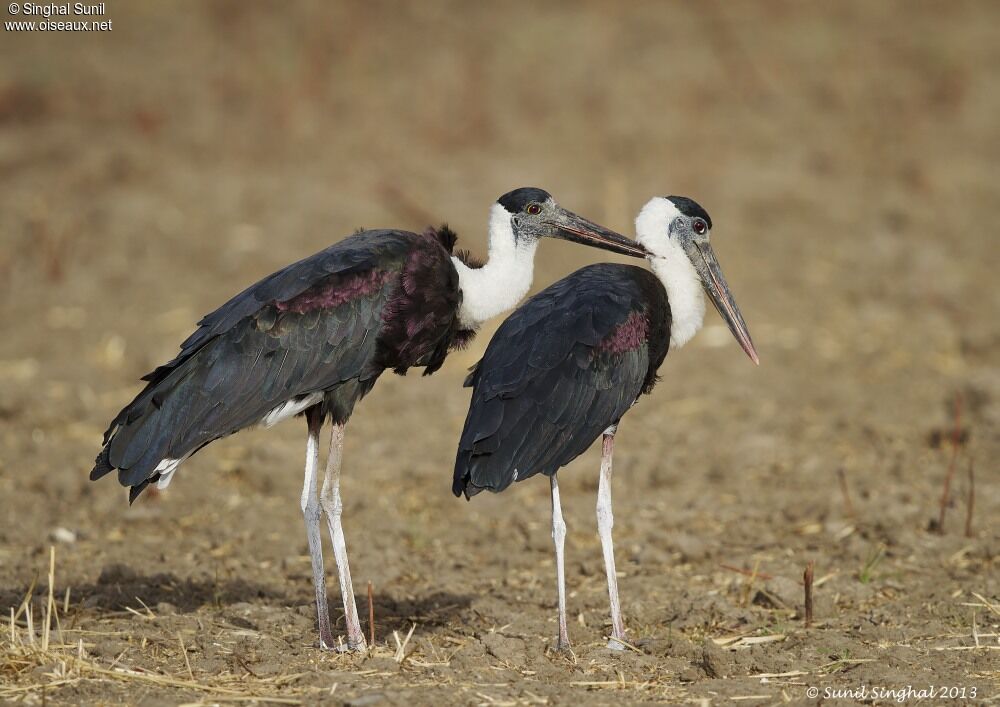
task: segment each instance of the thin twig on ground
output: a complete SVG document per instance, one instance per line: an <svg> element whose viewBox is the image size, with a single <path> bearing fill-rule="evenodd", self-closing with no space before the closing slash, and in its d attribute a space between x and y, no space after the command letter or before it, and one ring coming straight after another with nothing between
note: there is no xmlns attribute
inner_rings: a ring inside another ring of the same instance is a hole
<svg viewBox="0 0 1000 707"><path fill-rule="evenodd" d="M973 538L972 523L973 513L974 509L975 495L974 462L970 457L968 468L968 483L967 508L965 526L965 537L969 538Z"/></svg>
<svg viewBox="0 0 1000 707"><path fill-rule="evenodd" d="M845 471L843 467L839 467L837 473L842 495L844 500L846 514L853 520L856 520L856 516L850 494Z"/></svg>
<svg viewBox="0 0 1000 707"><path fill-rule="evenodd" d="M744 585L744 592L741 604L743 606L748 606L752 598L753 587L756 579L761 576L759 572L760 560L759 558L755 560L752 572L747 576L747 580Z"/></svg>
<svg viewBox="0 0 1000 707"><path fill-rule="evenodd" d="M765 580L772 580L773 576L769 574L761 572L755 572L751 570L740 568L726 564L720 563L718 566L724 569L738 573L748 577L756 577Z"/></svg>
<svg viewBox="0 0 1000 707"><path fill-rule="evenodd" d="M48 651L53 612L54 608L54 578L55 550L54 546L50 546L50 563L48 577L48 591L45 618L45 622L42 636L41 649L44 652Z"/></svg>
<svg viewBox="0 0 1000 707"><path fill-rule="evenodd" d="M952 452L943 486L937 529L943 535L946 510L950 499L950 485L955 472L955 468L960 441L961 427L962 397L958 392L955 397L954 410L954 426L952 436Z"/></svg>
<svg viewBox="0 0 1000 707"><path fill-rule="evenodd" d="M189 678L193 682L195 680L190 662L181 632L179 630L177 634L185 664Z"/></svg>
<svg viewBox="0 0 1000 707"><path fill-rule="evenodd" d="M813 595L814 561L810 560L806 567L803 575L804 591L804 622L807 629L811 627L813 620Z"/></svg>
<svg viewBox="0 0 1000 707"><path fill-rule="evenodd" d="M397 663L401 663L405 658L405 649L412 636L415 629L415 623L413 623L405 638L401 643L397 632L393 630L393 635L397 646L397 650L394 656L394 658Z"/></svg>

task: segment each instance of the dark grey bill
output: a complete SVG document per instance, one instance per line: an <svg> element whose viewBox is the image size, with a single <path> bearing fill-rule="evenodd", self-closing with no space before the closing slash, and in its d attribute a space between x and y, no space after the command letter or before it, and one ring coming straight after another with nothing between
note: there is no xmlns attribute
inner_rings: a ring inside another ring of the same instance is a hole
<svg viewBox="0 0 1000 707"><path fill-rule="evenodd" d="M759 365L759 359L746 324L726 281L710 243L695 244L695 266L714 305L743 349L755 364Z"/></svg>
<svg viewBox="0 0 1000 707"><path fill-rule="evenodd" d="M553 229L550 235L557 238L610 251L616 253L641 258L645 257L650 254L644 247L632 240L618 233L599 225L563 208L559 207L554 219L545 223Z"/></svg>

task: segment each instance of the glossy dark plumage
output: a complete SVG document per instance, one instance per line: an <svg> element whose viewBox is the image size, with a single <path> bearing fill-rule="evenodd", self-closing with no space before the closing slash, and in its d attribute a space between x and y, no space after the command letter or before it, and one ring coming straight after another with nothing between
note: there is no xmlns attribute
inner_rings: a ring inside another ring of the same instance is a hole
<svg viewBox="0 0 1000 707"><path fill-rule="evenodd" d="M503 323L465 384L473 388L470 408L459 445L452 492L469 497L483 490L501 491L513 482L541 473L550 476L587 449L607 427L615 424L641 394L649 392L656 381L656 370L665 358L669 344L671 316L664 288L652 273L639 267L614 264L597 264L578 270L532 297Z"/></svg>
<svg viewBox="0 0 1000 707"><path fill-rule="evenodd" d="M363 231L266 277L203 318L197 330L182 344L179 356L146 376L147 386L110 424L90 479L97 479L117 468L120 484L131 487L130 501L159 476L155 469L162 459L183 459L211 441L258 423L281 403L321 392L323 412L339 424L349 418L357 401L370 391L379 375L387 368L401 374L411 367L424 367L427 375L440 368L450 348L464 344L473 332L460 330L457 315L461 299L457 274L451 259L456 236L445 227L420 234L393 230Z"/></svg>

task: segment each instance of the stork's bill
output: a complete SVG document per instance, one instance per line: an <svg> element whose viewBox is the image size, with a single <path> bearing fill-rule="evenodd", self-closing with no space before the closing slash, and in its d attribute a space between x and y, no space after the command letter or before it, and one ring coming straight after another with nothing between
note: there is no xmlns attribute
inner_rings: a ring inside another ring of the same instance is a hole
<svg viewBox="0 0 1000 707"><path fill-rule="evenodd" d="M667 290L673 320L671 330L671 345L680 348L702 326L704 307L701 290L707 292L713 304L742 348L754 363L759 365L759 359L746 323L724 276L710 242L712 221L706 210L692 199L679 196L653 197L641 210L636 220L637 241L649 251L651 266Z"/></svg>
<svg viewBox="0 0 1000 707"><path fill-rule="evenodd" d="M648 251L635 241L576 214L558 205L554 210L553 217L545 222L554 229L553 235L557 238L614 252L619 254L637 257L645 257L649 255Z"/></svg>
<svg viewBox="0 0 1000 707"><path fill-rule="evenodd" d="M759 366L759 359L745 321L723 274L710 243L693 244L692 261L702 280L703 285L715 307L743 349L755 364Z"/></svg>

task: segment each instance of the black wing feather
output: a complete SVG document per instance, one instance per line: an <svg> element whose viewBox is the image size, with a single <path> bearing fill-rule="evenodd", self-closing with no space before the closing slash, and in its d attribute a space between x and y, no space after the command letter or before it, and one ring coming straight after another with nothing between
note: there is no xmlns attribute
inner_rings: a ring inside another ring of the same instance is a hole
<svg viewBox="0 0 1000 707"><path fill-rule="evenodd" d="M450 348L461 346L475 333L459 329L458 314L461 298L457 273L450 259L456 236L446 226L420 234L395 231L363 231L259 281L201 320L198 328L183 344L177 357L146 376L147 387L111 421L90 478L94 480L116 469L121 484L131 486L130 501L161 476L156 467L165 459L183 460L213 440L258 423L279 405L313 394L322 394L323 410L337 422L347 421L356 402L370 390L379 374L388 367L402 374L410 367L423 366L427 375L440 368Z"/></svg>
<svg viewBox="0 0 1000 707"><path fill-rule="evenodd" d="M349 299L318 314L313 307L301 312L279 306L308 290L371 271L400 269L413 243L413 235L389 230L357 233L338 244L262 280L201 320L200 328L186 340L178 357L147 376L148 385L112 422L90 478L95 479L117 468L122 485L142 487L163 458L181 459L212 440L259 422L277 403L322 390L352 378L365 379L377 376L382 370L372 364L382 324L381 315L398 282L389 276L373 292Z"/></svg>
<svg viewBox="0 0 1000 707"><path fill-rule="evenodd" d="M540 473L550 475L585 451L609 426L616 424L647 386L666 353L669 337L669 311L663 289L650 273L634 266L599 264L579 270L531 298L502 324L465 383L474 389L457 456L452 492L469 497L484 489L500 492L512 483ZM636 314L645 318L647 338L631 347L607 345L619 327Z"/></svg>
<svg viewBox="0 0 1000 707"><path fill-rule="evenodd" d="M198 329L181 344L181 352L172 360L142 378L152 383L162 378L215 336L230 330L239 322L253 314L276 318L276 312L261 312L262 308L269 303L290 300L330 275L343 276L372 269L379 266L379 259L389 254L401 256L410 244L409 233L389 230L376 230L357 233L313 255L296 262L264 278L238 294L214 311L204 316L198 323ZM260 323L264 329L269 329L273 322L263 318Z"/></svg>

